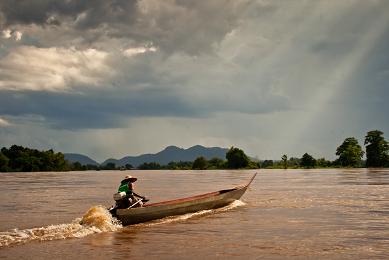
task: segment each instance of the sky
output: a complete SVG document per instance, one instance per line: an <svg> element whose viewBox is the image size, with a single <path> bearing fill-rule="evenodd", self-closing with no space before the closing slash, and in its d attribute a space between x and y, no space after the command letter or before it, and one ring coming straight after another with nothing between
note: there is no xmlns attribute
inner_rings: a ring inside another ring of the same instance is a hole
<svg viewBox="0 0 389 260"><path fill-rule="evenodd" d="M334 160L336 148L348 137L356 137L362 146L367 131L378 129L389 139L389 1L379 0L310 1L240 0L187 1L181 0L96 0L92 1L66 0L1 0L0 5L0 147L16 144L39 149L86 154L96 160L157 152L170 145L186 148L199 144L209 147L239 147L249 155L261 159L280 159L283 154L293 157L300 157L305 153Z"/></svg>

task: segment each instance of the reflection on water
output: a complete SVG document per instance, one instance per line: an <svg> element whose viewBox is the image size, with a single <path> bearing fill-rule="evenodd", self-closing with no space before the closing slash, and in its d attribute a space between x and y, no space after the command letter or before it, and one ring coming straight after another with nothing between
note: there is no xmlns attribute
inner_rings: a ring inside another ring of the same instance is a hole
<svg viewBox="0 0 389 260"><path fill-rule="evenodd" d="M105 207L112 204L112 194L126 172L40 173L1 174L0 185L2 192L0 207L0 257L7 259L31 258L100 259L129 257L134 259L153 258L157 259L238 258L255 259L259 258L278 259L290 258L359 259L377 258L387 259L389 255L389 169L340 169L316 170L261 170L242 200L229 207L214 211L205 211L122 228L117 225L110 226ZM154 202L188 196L228 188L248 181L253 171L132 171L130 175L136 175L138 179L136 188L139 193L148 197ZM104 207L93 207L93 205L104 205ZM13 239L5 238L6 234ZM78 239L66 238L83 237Z"/></svg>
<svg viewBox="0 0 389 260"><path fill-rule="evenodd" d="M339 179L342 180L338 183L342 184L363 185L389 185L389 172L383 171L385 170L374 168L376 169L363 169L351 170L353 169L347 170L343 170L342 174L339 175Z"/></svg>

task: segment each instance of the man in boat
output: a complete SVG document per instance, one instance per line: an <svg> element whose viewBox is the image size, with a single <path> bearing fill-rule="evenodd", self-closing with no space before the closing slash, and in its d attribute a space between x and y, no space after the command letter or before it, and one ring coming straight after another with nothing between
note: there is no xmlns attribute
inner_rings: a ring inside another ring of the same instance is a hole
<svg viewBox="0 0 389 260"><path fill-rule="evenodd" d="M143 203L142 201L146 201L146 198L134 192L135 185L134 184L137 180L137 178L130 175L127 175L121 182L121 183L118 189L118 192L114 194L114 198L116 202L117 206L117 208L140 207L144 204Z"/></svg>

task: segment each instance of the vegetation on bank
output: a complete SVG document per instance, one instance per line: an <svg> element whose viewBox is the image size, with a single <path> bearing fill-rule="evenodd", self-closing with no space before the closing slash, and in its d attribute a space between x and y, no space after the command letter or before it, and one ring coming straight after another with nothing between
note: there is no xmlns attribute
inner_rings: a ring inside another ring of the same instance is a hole
<svg viewBox="0 0 389 260"><path fill-rule="evenodd" d="M355 137L348 137L343 142L336 150L337 159L333 161L330 161L323 158L316 159L312 156L306 153L300 158L292 158L288 159L287 155L283 155L280 161L275 162L271 161L263 161L262 168L317 168L340 167L389 167L389 145L383 136L384 133L378 130L368 131L365 137L364 145L366 145L366 161L362 160L363 156L365 153Z"/></svg>
<svg viewBox="0 0 389 260"><path fill-rule="evenodd" d="M389 167L389 145L383 136L383 132L376 130L367 132L364 143L366 147L366 161L361 160L365 153L355 137L347 137L340 146L336 150L337 159L333 161L329 161L324 158L315 159L311 154L304 153L301 158L289 157L283 154L280 161L266 160L261 161L250 159L243 150L232 146L226 153L226 160L215 158L208 160L202 156L198 157L192 162L171 162L166 165L161 165L156 162L146 162L138 166L137 169L144 170L158 170L162 169L181 170L187 170L192 169L196 170L217 169L247 169L270 168L317 168L340 167ZM64 155L60 152L56 153L52 150L44 151L14 145L9 148L2 148L0 154L0 172L19 172L42 171L70 171L74 170L78 171L87 170L128 170L135 169L131 164L127 164L123 167L118 167L113 163L108 163L102 166L90 165L83 165L79 162L71 163L64 159Z"/></svg>
<svg viewBox="0 0 389 260"><path fill-rule="evenodd" d="M71 169L68 163L64 158L64 155L61 153L56 153L52 150L45 151L41 151L34 149L26 148L21 146L13 145L9 149L5 148L5 147L1 149L0 156L0 172L15 171L19 172L44 171L66 171Z"/></svg>

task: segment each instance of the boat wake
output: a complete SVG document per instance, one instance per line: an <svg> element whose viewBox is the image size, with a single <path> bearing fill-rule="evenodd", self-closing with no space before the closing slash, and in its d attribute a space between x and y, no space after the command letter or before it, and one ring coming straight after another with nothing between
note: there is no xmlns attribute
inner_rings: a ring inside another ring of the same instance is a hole
<svg viewBox="0 0 389 260"><path fill-rule="evenodd" d="M190 213L182 215L167 217L162 219L156 220L146 223L139 224L137 225L150 226L164 224L183 221L188 219L200 216L208 215L212 214L219 213L226 211L228 211L235 208L246 205L247 204L242 201L238 200L235 200L234 202L224 207L216 209L206 210L199 211L194 213Z"/></svg>
<svg viewBox="0 0 389 260"><path fill-rule="evenodd" d="M4 232L0 232L0 248L15 245L27 243L33 241L46 241L73 238L81 238L91 234L105 232L110 232L119 230L122 226L119 221L111 216L107 209L101 206L94 206L87 211L82 218L78 218L67 224L50 225L45 227L34 228L21 230L15 229ZM212 214L227 211L234 208L245 205L246 204L238 199L229 205L222 208L211 210L205 210L193 213L170 217L138 225L149 226L186 220L194 217Z"/></svg>
<svg viewBox="0 0 389 260"><path fill-rule="evenodd" d="M87 211L82 218L78 218L67 224L52 225L44 227L20 230L16 229L4 232L0 232L0 248L2 247L25 243L33 241L45 241L72 238L80 238L95 233L115 231L122 227L117 220L112 217L108 210L101 206L94 206Z"/></svg>

